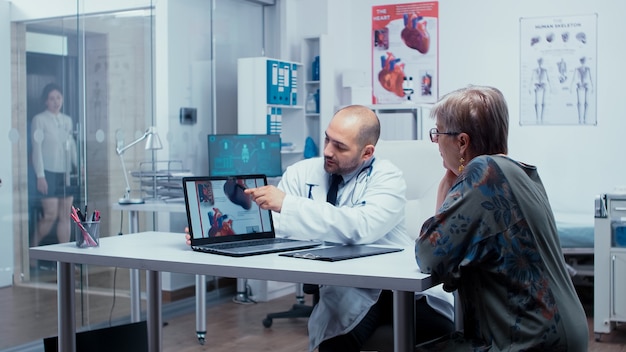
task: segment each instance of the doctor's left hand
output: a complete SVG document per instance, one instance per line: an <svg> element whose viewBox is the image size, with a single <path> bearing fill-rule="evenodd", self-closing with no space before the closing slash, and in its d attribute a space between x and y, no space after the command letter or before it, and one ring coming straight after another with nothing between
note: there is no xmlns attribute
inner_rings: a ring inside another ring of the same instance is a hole
<svg viewBox="0 0 626 352"><path fill-rule="evenodd" d="M244 190L245 194L250 195L252 200L262 209L270 210L276 212L280 213L282 206L283 201L285 197L285 193L276 187L272 185L268 185L261 187L255 188L251 188Z"/></svg>

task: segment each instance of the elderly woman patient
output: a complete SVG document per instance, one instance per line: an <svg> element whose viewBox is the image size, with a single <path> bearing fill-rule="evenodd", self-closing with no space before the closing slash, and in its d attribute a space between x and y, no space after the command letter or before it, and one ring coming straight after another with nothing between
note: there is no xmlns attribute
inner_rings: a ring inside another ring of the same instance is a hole
<svg viewBox="0 0 626 352"><path fill-rule="evenodd" d="M432 109L431 115L436 121L436 127L430 131L431 140L437 143L447 172L439 184L436 215L425 222L416 243L416 260L422 271L431 273L434 280L444 283L444 289L450 291L458 289L464 316L464 331L420 346L419 350L481 351L587 351L588 329L586 317L564 264L554 218L545 190L535 167L513 160L507 156L508 110L503 94L494 87L470 86L447 94Z"/></svg>

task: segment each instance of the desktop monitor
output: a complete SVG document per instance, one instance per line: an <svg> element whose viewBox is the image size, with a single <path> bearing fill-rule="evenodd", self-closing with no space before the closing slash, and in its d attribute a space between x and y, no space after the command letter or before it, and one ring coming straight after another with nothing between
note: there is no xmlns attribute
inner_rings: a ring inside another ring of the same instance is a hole
<svg viewBox="0 0 626 352"><path fill-rule="evenodd" d="M276 134L263 135L251 134L219 134L217 135L208 135L209 176L224 176L258 174L264 174L268 177L277 177L282 175L281 154L281 144L280 135Z"/></svg>

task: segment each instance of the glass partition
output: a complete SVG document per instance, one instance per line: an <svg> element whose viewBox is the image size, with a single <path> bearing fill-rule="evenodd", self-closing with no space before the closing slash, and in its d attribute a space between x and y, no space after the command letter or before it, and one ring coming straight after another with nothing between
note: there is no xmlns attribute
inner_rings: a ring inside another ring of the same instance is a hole
<svg viewBox="0 0 626 352"><path fill-rule="evenodd" d="M88 15L24 24L26 46L24 71L26 78L26 121L28 163L24 165L28 176L27 204L29 217L33 222L29 226L29 247L74 240L75 227L68 215L73 206L89 216L97 209L107 221L102 221L102 233L114 233L112 226L117 223L108 208L111 202L123 195L125 186L121 161L116 152L116 147L121 147L142 135L146 129L154 124L152 93L152 20L151 9L99 15ZM137 147L124 152L125 163L134 165L140 160L152 158L141 148ZM33 268L46 270L46 263L37 263ZM48 187L47 194L43 194L41 188L44 181ZM65 178L56 182L58 187L52 189L55 178Z"/></svg>
<svg viewBox="0 0 626 352"><path fill-rule="evenodd" d="M84 12L94 1L76 1L76 13L62 17L12 23L13 71L13 100L16 107L13 111L13 123L20 137L18 143L14 144L13 161L14 178L21 184L14 193L15 204L19 205L15 222L18 241L15 252L16 285L22 297L30 297L35 314L28 317L40 322L26 321L17 310L6 313L27 324L20 333L1 337L0 350L57 334L55 301L56 289L56 263L29 259L28 247L75 241L80 232L72 216L72 208L78 209L89 220L97 210L100 217L100 235L104 237L127 232L128 225L123 213L111 210L111 205L124 195L126 187L122 160L130 173L140 162L153 160L153 153L139 145L126 149L123 161L116 151L143 135L147 128L156 125L154 111L154 12L152 6L116 11L97 13ZM76 266L77 303L77 328L104 326L129 319L129 274L128 269ZM129 175L132 192L141 195L141 185ZM152 229L151 220L147 219L142 230Z"/></svg>
<svg viewBox="0 0 626 352"><path fill-rule="evenodd" d="M130 198L153 197L154 186L142 184L133 174L144 166L170 160L182 160L184 168L199 174L208 172L206 136L213 133L237 133L236 62L239 57L272 55L278 51L278 36L267 35L266 28L277 34L279 16L276 6L245 0L112 0L40 1L14 1L20 12L38 2L51 15L37 13L34 17L11 22L11 167L13 174L14 285L10 289L0 288L0 303L5 303L0 323L7 328L0 331L0 350L40 341L45 337L57 335L56 288L56 264L29 258L28 247L75 241L80 232L71 217L73 207L92 218L94 210L99 212L101 238L129 232L128 213L115 206L126 193L125 175L129 177ZM131 273L128 269L78 266L75 273L77 293L77 330L91 329L130 322ZM139 230L182 231L185 221L182 215L141 212ZM145 139L125 150L122 159L117 152L141 138L150 127L156 127L164 149L157 152L144 149ZM179 110L183 107L199 108L197 125L179 123ZM173 286L171 296L194 294L187 285L184 290ZM142 271L139 280L145 282Z"/></svg>

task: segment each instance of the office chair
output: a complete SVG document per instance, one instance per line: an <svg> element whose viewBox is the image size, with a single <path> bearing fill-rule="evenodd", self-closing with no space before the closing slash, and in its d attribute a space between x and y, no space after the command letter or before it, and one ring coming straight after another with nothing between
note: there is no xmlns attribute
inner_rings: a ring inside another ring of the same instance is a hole
<svg viewBox="0 0 626 352"><path fill-rule="evenodd" d="M310 284L297 284L296 293L296 302L290 310L281 312L269 313L263 321L264 327L269 328L273 324L273 319L282 318L308 318L310 315L315 305L319 300L319 289L318 285ZM308 294L313 295L313 301L312 305L305 305L305 298L304 294Z"/></svg>

